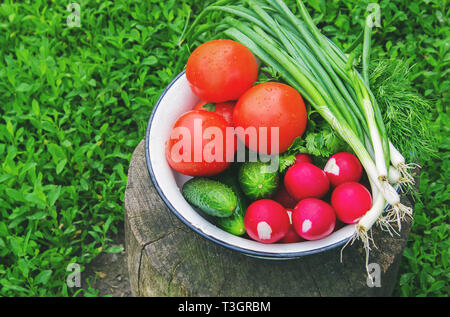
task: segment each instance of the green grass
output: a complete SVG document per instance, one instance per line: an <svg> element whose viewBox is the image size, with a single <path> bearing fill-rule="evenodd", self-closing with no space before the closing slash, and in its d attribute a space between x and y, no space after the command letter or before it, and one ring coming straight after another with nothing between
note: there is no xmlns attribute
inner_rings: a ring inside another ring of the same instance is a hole
<svg viewBox="0 0 450 317"><path fill-rule="evenodd" d="M184 66L189 53L185 45L181 49L176 45L188 18L192 19L207 2L198 0L146 1L119 0L111 1L78 1L81 5L81 28L69 28L66 23L68 1L17 1L6 0L0 6L0 296L48 296L97 295L95 289L69 290L66 285L67 264L79 263L83 268L102 252L117 252L121 250L111 245L111 238L123 221L123 197L126 184L128 163L134 149L144 135L147 121L153 106L163 89ZM433 102L433 124L430 128L439 141L439 157L423 163L420 188L422 200L415 205L416 218L403 261L395 295L403 296L449 296L449 184L449 117L447 111L449 84L449 42L448 9L446 1L379 0L382 10L382 26L374 35L373 58L405 58L415 65L411 75L417 89ZM314 16L328 36L345 48L357 37L367 4L374 1L343 0L334 1L310 0L309 4L316 8Z"/></svg>

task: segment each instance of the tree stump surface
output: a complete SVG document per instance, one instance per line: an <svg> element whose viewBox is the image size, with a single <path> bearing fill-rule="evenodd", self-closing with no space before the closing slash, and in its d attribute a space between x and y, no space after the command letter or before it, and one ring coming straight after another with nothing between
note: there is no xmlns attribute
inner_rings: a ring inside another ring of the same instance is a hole
<svg viewBox="0 0 450 317"><path fill-rule="evenodd" d="M392 237L378 228L373 229L373 238L377 247L371 249L369 262L378 264L381 269L381 287L369 287L367 283L367 274L365 264L366 253L360 241L346 247L342 253L342 263L340 259L342 247L298 259L277 261L253 258L218 245L202 237L183 224L166 206L154 188L147 169L144 150L144 140L136 149L131 160L125 197L125 236L130 285L134 296L166 297L171 296L210 297L280 297L323 296L391 296L396 285L399 266L411 227L411 222L407 221L402 224L401 235ZM405 199L402 203L411 206L410 202Z"/></svg>

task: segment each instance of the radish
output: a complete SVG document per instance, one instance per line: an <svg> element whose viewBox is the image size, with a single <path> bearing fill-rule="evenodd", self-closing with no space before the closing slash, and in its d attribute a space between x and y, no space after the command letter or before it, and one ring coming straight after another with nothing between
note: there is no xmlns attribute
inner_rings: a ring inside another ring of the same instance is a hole
<svg viewBox="0 0 450 317"><path fill-rule="evenodd" d="M263 199L255 202L250 205L247 210L244 219L245 228L249 236L253 239L260 242L268 244L277 242L285 237L291 225L288 214L283 206L273 200Z"/></svg>
<svg viewBox="0 0 450 317"><path fill-rule="evenodd" d="M363 171L362 166L360 162L356 156L350 153L345 152L341 152L334 155L329 159L324 169L324 170L330 181L333 186L336 187L344 183L353 181L355 182L359 182L362 176Z"/></svg>
<svg viewBox="0 0 450 317"><path fill-rule="evenodd" d="M349 182L340 185L332 192L331 203L336 212L338 219L343 222L348 224L357 223L366 213L372 206L372 198L368 189L359 183L355 182Z"/></svg>
<svg viewBox="0 0 450 317"><path fill-rule="evenodd" d="M310 155L301 153L302 154L297 154L295 157L296 159L294 164L297 164L305 162L308 163L313 163L312 159Z"/></svg>
<svg viewBox="0 0 450 317"><path fill-rule="evenodd" d="M277 202L279 203L286 208L291 209L295 207L298 202L298 201L291 196L290 195L287 191L284 185L285 184L281 184L275 195L273 199Z"/></svg>
<svg viewBox="0 0 450 317"><path fill-rule="evenodd" d="M291 196L298 201L307 198L322 198L328 193L330 186L329 180L324 171L310 163L299 163L290 167L284 178L284 182L286 189Z"/></svg>
<svg viewBox="0 0 450 317"><path fill-rule="evenodd" d="M281 243L296 243L302 241L302 239L297 233L293 225L292 218L293 210L291 209L287 209L286 211L289 217L291 225L288 232L287 233L284 238L279 241Z"/></svg>
<svg viewBox="0 0 450 317"><path fill-rule="evenodd" d="M292 218L294 227L298 235L307 240L319 240L331 234L335 228L336 220L335 212L329 204L321 200L314 198L308 198L298 203L294 210Z"/></svg>

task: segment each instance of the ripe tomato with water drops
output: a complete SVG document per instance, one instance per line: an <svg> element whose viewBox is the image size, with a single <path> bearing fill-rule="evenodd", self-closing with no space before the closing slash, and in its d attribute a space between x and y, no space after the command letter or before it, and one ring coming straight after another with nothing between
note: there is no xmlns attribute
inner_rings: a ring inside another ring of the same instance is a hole
<svg viewBox="0 0 450 317"><path fill-rule="evenodd" d="M233 120L233 115L234 107L236 103L232 101L220 103L210 103L206 101L202 100L194 107L194 110L204 110L213 112L222 116L223 116L228 123L232 124Z"/></svg>
<svg viewBox="0 0 450 317"><path fill-rule="evenodd" d="M166 143L166 157L169 164L173 169L182 174L190 176L201 176L206 177L216 175L226 170L230 165L233 160L236 149L236 138L230 125L223 117L213 112L201 110L192 110L181 116L176 122L173 128L169 139Z"/></svg>
<svg viewBox="0 0 450 317"><path fill-rule="evenodd" d="M191 55L188 60L186 70L186 75L194 94L200 98L212 102L222 102L236 100L250 88L251 88L258 78L258 67L256 59L249 49L243 45L235 41L224 39L220 39L207 42L199 46Z"/></svg>
<svg viewBox="0 0 450 317"><path fill-rule="evenodd" d="M254 86L243 95L238 101L235 107L233 115L233 119L236 129L236 133L241 141L252 150L265 154L277 154L285 152L292 144L296 138L302 136L305 131L307 123L307 111L302 97L295 89L285 84L273 82L269 82ZM278 138L276 132L278 129Z"/></svg>

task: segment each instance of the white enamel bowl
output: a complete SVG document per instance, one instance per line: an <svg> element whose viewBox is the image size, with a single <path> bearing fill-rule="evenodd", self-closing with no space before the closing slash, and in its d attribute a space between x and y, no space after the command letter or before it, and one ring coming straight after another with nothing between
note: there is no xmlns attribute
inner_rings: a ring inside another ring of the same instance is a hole
<svg viewBox="0 0 450 317"><path fill-rule="evenodd" d="M349 225L344 227L325 238L318 241L311 241L288 244L265 244L232 235L222 230L202 217L183 197L180 190L182 186L190 177L184 176L172 170L167 163L165 156L165 143L169 138L173 125L180 116L193 108L199 100L191 91L184 72L181 72L173 81L162 94L155 106L149 121L146 135L145 146L147 165L151 179L157 191L170 210L185 224L198 234L213 242L246 255L270 259L292 259L311 254L322 252L344 245L355 232L355 225Z"/></svg>

